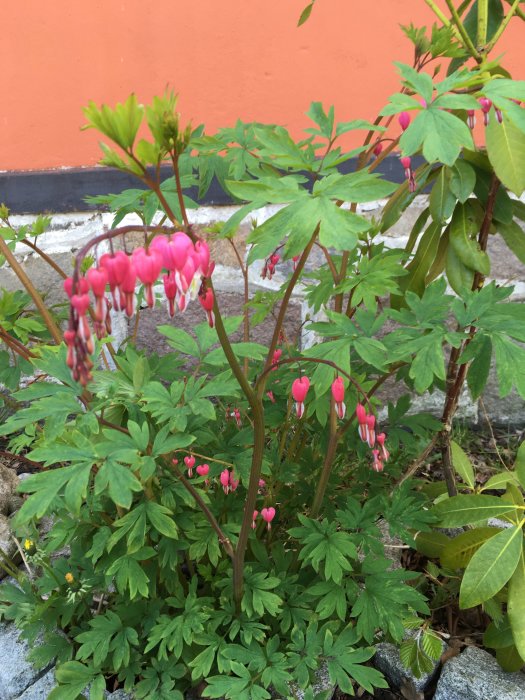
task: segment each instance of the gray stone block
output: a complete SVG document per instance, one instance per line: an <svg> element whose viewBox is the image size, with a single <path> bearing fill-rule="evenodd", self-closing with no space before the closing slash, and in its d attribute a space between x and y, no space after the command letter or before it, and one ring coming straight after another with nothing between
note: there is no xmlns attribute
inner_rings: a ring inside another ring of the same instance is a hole
<svg viewBox="0 0 525 700"><path fill-rule="evenodd" d="M107 700L133 700L133 696L129 694L122 690L118 690L112 693L106 693L106 696Z"/></svg>
<svg viewBox="0 0 525 700"><path fill-rule="evenodd" d="M433 670L429 673L417 678L413 675L410 669L407 669L401 661L398 647L390 643L380 643L376 645L376 653L373 659L374 664L385 676L391 685L396 688L400 688L407 684L413 684L414 688L417 692L424 690L435 676L439 666L439 661L435 662ZM443 644L444 649L447 645Z"/></svg>
<svg viewBox="0 0 525 700"><path fill-rule="evenodd" d="M0 700L12 700L19 697L22 693L42 677L42 670L35 669L26 659L29 649L28 644L20 638L20 633L13 624L0 623Z"/></svg>
<svg viewBox="0 0 525 700"><path fill-rule="evenodd" d="M12 560L17 560L19 556L15 542L12 535L12 531L10 521L8 517L0 514L0 549ZM0 579L5 576L5 570L0 567ZM0 634L0 659L2 658L1 651L1 631ZM1 671L0 673L0 680L1 678Z"/></svg>
<svg viewBox="0 0 525 700"><path fill-rule="evenodd" d="M56 685L54 673L54 669L51 669L41 677L33 684L26 689L16 700L47 700L49 694Z"/></svg>
<svg viewBox="0 0 525 700"><path fill-rule="evenodd" d="M489 420L493 425L502 426L521 426L525 425L525 402L514 389L505 397L500 397L499 388L496 372L493 366L490 371L487 384L482 396L484 407ZM486 421L484 412L480 410L480 421L483 425Z"/></svg>
<svg viewBox="0 0 525 700"><path fill-rule="evenodd" d="M515 673L510 673L503 671L494 657L482 650L472 646L466 648L461 654L447 661L444 666L435 693L434 700L523 700L525 696L525 675L519 672Z"/></svg>

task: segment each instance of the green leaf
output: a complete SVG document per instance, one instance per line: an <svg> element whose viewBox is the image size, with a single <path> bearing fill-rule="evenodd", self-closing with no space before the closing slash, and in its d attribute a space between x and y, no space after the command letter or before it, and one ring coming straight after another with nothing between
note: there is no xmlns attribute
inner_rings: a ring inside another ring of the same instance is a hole
<svg viewBox="0 0 525 700"><path fill-rule="evenodd" d="M441 223L433 221L427 228L421 238L414 256L406 268L409 273L404 279L400 281L400 287L405 291L412 291L421 296L425 289L425 279L436 256L439 244L441 232Z"/></svg>
<svg viewBox="0 0 525 700"><path fill-rule="evenodd" d="M457 495L442 501L432 508L432 512L439 520L441 525L445 527L452 527L461 526L482 521L491 518L498 518L504 515L518 512L515 505L502 501L499 497L487 495Z"/></svg>
<svg viewBox="0 0 525 700"><path fill-rule="evenodd" d="M490 273L490 261L486 252L480 250L478 242L471 237L478 231L477 223L472 209L468 203L466 204L458 204L455 209L450 226L450 244L461 263L471 269L477 271L486 276Z"/></svg>
<svg viewBox="0 0 525 700"><path fill-rule="evenodd" d="M355 130L378 131L385 131L385 127L379 126L367 120L361 119L356 119L346 122L342 122L337 124L336 129L336 135L339 136L350 131Z"/></svg>
<svg viewBox="0 0 525 700"><path fill-rule="evenodd" d="M443 533L435 531L430 532L418 532L415 538L415 542L417 551L430 558L439 558L450 541L450 539Z"/></svg>
<svg viewBox="0 0 525 700"><path fill-rule="evenodd" d="M524 661L514 644L511 646L496 650L496 658L502 669L507 672L511 673L518 672L523 667Z"/></svg>
<svg viewBox="0 0 525 700"><path fill-rule="evenodd" d="M479 527L462 533L450 540L443 549L440 555L441 563L443 567L452 569L465 568L474 554L486 541L500 532L499 528L489 527Z"/></svg>
<svg viewBox="0 0 525 700"><path fill-rule="evenodd" d="M493 117L486 128L486 144L488 156L497 176L505 186L519 198L525 189L525 133L506 120L501 124Z"/></svg>
<svg viewBox="0 0 525 700"><path fill-rule="evenodd" d="M319 130L314 130L326 139L330 139L332 135L334 123L334 110L332 106L330 109L328 115L325 112L321 102L312 102L306 115L316 124L319 126ZM313 7L313 2L311 4Z"/></svg>
<svg viewBox="0 0 525 700"><path fill-rule="evenodd" d="M380 179L378 176L360 172L351 173L343 175L336 174L327 176L314 184L313 194L342 200L348 202L360 203L374 201L378 199L384 198L393 193L397 188L397 184Z"/></svg>
<svg viewBox="0 0 525 700"><path fill-rule="evenodd" d="M176 539L178 538L178 530L174 520L172 512L166 507L152 501L147 501L146 506L146 512L148 520L159 533L169 538Z"/></svg>
<svg viewBox="0 0 525 700"><path fill-rule="evenodd" d="M471 393L473 400L477 400L481 395L487 383L491 366L492 352L492 343L488 336L477 334L476 339L476 353L468 369L467 378L467 383Z"/></svg>
<svg viewBox="0 0 525 700"><path fill-rule="evenodd" d="M450 444L451 447L452 461L453 466L456 472L461 478L473 491L475 487L475 477L473 467L468 457L461 447L460 447L455 441L451 441Z"/></svg>
<svg viewBox="0 0 525 700"><path fill-rule="evenodd" d="M511 626L514 643L521 657L525 659L525 554L522 550L519 563L510 580L508 592L507 612Z"/></svg>
<svg viewBox="0 0 525 700"><path fill-rule="evenodd" d="M525 233L519 224L512 220L509 224L498 223L498 231L509 248L522 263L525 263Z"/></svg>
<svg viewBox="0 0 525 700"><path fill-rule="evenodd" d="M525 398L525 349L521 346L511 341L506 333L493 333L492 338L494 349L500 396L506 396L515 384L519 395Z"/></svg>
<svg viewBox="0 0 525 700"><path fill-rule="evenodd" d="M474 147L472 136L468 127L462 120L450 113L436 108L430 107L419 112L414 120L402 135L400 141L400 147L404 155L412 155L422 148L424 157L429 163L440 162L450 166L454 165L463 147L470 148Z"/></svg>
<svg viewBox="0 0 525 700"><path fill-rule="evenodd" d="M149 440L149 430L148 425L145 421L140 427L136 422L130 420L127 424L127 428L132 438L136 445L138 450L142 452L146 452L148 446Z"/></svg>
<svg viewBox="0 0 525 700"><path fill-rule="evenodd" d="M419 93L426 103L430 103L432 101L433 89L433 84L431 76L427 73L415 70L412 66L395 61L394 64L397 68L403 79L404 84L410 87L414 88L415 92Z"/></svg>
<svg viewBox="0 0 525 700"><path fill-rule="evenodd" d="M304 24L309 18L313 9L314 3L315 0L312 0L312 2L304 8L301 14L297 25L298 27Z"/></svg>
<svg viewBox="0 0 525 700"><path fill-rule="evenodd" d="M180 328L167 325L160 325L156 329L168 339L168 345L173 348L193 357L199 357L200 353L197 343L191 335Z"/></svg>
<svg viewBox="0 0 525 700"><path fill-rule="evenodd" d="M505 615L501 621L496 626L495 622L491 622L488 626L483 636L483 643L484 645L493 649L503 649L513 645L514 643L510 621L508 615Z"/></svg>
<svg viewBox="0 0 525 700"><path fill-rule="evenodd" d="M463 263L450 244L447 249L446 272L447 280L454 291L461 297L466 292L471 290L474 278L474 270Z"/></svg>
<svg viewBox="0 0 525 700"><path fill-rule="evenodd" d="M476 182L476 175L474 170L465 160L458 160L454 165L451 172L450 183L449 182L450 189L460 202L463 203L467 200L472 193Z"/></svg>
<svg viewBox="0 0 525 700"><path fill-rule="evenodd" d="M435 377L439 379L445 379L445 368L441 333L431 334L422 337L419 346L413 349L417 351L410 367L409 375L414 381L414 387L418 393L423 393L432 383Z"/></svg>
<svg viewBox="0 0 525 700"><path fill-rule="evenodd" d="M523 533L521 527L516 526L501 531L481 546L473 556L465 571L460 590L460 608L467 608L473 607L493 597L505 584L511 578L517 567L523 548Z"/></svg>
<svg viewBox="0 0 525 700"><path fill-rule="evenodd" d="M432 189L429 200L430 213L434 221L442 223L452 215L456 202L456 196L452 193L450 171L446 166L442 166Z"/></svg>
<svg viewBox="0 0 525 700"><path fill-rule="evenodd" d="M357 234L366 232L371 226L370 222L358 215L348 210L343 209L339 207L333 202L323 197L317 199L316 219L320 226L319 235L319 242L328 248L333 247L337 250L344 251L349 251L354 249L357 243Z"/></svg>
<svg viewBox="0 0 525 700"><path fill-rule="evenodd" d="M518 480L515 472L509 471L503 471L500 473L496 474L491 477L483 484L482 491L489 490L505 490L509 482L516 484Z"/></svg>
<svg viewBox="0 0 525 700"><path fill-rule="evenodd" d="M516 459L514 466L515 471L520 484L523 489L525 489L525 442L522 442L519 447L517 452Z"/></svg>
<svg viewBox="0 0 525 700"><path fill-rule="evenodd" d="M109 497L117 505L127 509L131 506L133 495L132 491L140 492L143 488L141 483L128 467L123 466L117 462L107 458L103 463L95 478L95 493L98 494L106 492Z"/></svg>
<svg viewBox="0 0 525 700"><path fill-rule="evenodd" d="M283 176L281 177L262 177L256 180L248 180L239 182L234 180L226 180L225 184L229 192L239 199L251 202L255 201L263 203L288 203L298 199L307 197L306 191L300 189L297 176Z"/></svg>
<svg viewBox="0 0 525 700"><path fill-rule="evenodd" d="M91 468L90 464L79 464L34 474L20 484L19 491L27 493L34 493L24 503L16 515L16 524L23 524L35 517L40 518L46 514L64 487L69 488L68 495L69 504L78 512L82 498L86 495Z"/></svg>

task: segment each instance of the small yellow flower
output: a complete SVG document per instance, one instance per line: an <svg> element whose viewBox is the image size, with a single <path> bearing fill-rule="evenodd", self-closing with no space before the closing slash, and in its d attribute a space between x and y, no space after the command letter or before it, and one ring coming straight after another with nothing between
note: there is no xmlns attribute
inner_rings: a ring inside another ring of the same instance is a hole
<svg viewBox="0 0 525 700"><path fill-rule="evenodd" d="M28 551L29 551L34 547L34 543L31 539L27 538L26 538L23 545L25 550Z"/></svg>
<svg viewBox="0 0 525 700"><path fill-rule="evenodd" d="M74 577L72 573L68 572L67 574L66 572L65 578L66 582L70 584L74 582Z"/></svg>

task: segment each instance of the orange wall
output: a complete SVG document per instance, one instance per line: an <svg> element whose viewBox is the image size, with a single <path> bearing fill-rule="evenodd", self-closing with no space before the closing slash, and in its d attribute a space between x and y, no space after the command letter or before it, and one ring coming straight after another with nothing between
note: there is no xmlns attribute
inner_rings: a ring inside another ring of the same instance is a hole
<svg viewBox="0 0 525 700"><path fill-rule="evenodd" d="M398 86L392 60L411 61L412 50L397 25L432 23L432 15L423 0L318 0L308 23L298 29L295 24L307 0L94 0L84 3L73 0L3 2L0 53L2 100L0 123L0 170L95 165L99 154L96 133L78 131L83 122L82 108L91 99L113 105L134 91L143 102L169 85L180 94L179 108L185 120L206 124L208 132L233 123L236 118L285 123L296 136L309 120L303 115L312 99L336 105L336 119L371 118ZM508 50L507 66L515 76L523 79L522 26L518 20L502 48Z"/></svg>

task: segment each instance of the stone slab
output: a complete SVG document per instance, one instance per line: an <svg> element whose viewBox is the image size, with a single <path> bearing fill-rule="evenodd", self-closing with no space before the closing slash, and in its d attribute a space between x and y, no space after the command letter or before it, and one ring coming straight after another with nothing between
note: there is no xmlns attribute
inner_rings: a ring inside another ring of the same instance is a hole
<svg viewBox="0 0 525 700"><path fill-rule="evenodd" d="M42 675L42 670L38 670L26 661L26 657L29 652L29 645L20 638L20 634L14 625L6 623L0 623L0 700L13 700L18 697L30 686L40 679Z"/></svg>
<svg viewBox="0 0 525 700"><path fill-rule="evenodd" d="M444 666L436 688L434 700L525 700L525 675L521 673L509 673L502 670L495 658L485 651L472 646L466 648L461 654L447 661Z"/></svg>
<svg viewBox="0 0 525 700"><path fill-rule="evenodd" d="M48 696L55 686L56 685L54 673L54 669L51 669L41 677L33 684L26 689L16 700L47 700Z"/></svg>
<svg viewBox="0 0 525 700"><path fill-rule="evenodd" d="M415 690L419 692L424 690L434 678L439 667L439 661L435 662L433 670L429 673L423 675L419 678L416 678L409 668L405 667L401 660L398 647L393 644L384 642L376 645L376 653L372 660L374 664L385 676L391 685L398 689L408 684L413 685Z"/></svg>

